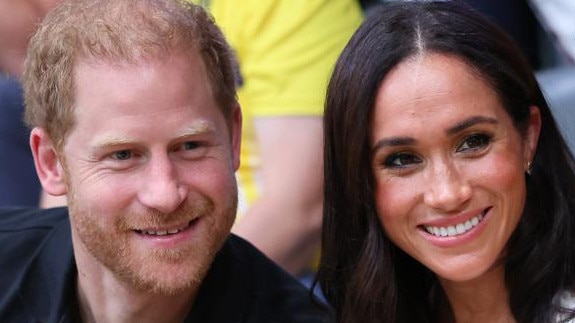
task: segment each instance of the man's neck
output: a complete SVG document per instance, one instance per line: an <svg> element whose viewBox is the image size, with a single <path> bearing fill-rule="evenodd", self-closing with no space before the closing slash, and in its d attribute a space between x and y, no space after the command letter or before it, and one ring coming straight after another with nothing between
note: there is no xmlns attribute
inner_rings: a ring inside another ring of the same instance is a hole
<svg viewBox="0 0 575 323"><path fill-rule="evenodd" d="M116 274L96 260L85 248L83 244L75 243L74 254L78 272L76 289L78 302L78 310L83 323L89 323L114 322L112 323L135 322L143 323L152 322L180 323L184 321L191 309L200 286L195 286L182 292L168 295L136 288L119 279Z"/></svg>
<svg viewBox="0 0 575 323"><path fill-rule="evenodd" d="M108 272L88 276L86 272L79 271L77 288L79 312L84 323L119 322L183 322L190 311L197 291L189 291L185 293L172 295L160 295L149 292L131 289L117 279L112 273Z"/></svg>

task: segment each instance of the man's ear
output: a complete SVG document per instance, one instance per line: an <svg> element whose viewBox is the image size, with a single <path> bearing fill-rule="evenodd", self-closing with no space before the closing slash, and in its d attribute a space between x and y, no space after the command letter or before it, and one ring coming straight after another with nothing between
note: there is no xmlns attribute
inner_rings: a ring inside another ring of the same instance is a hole
<svg viewBox="0 0 575 323"><path fill-rule="evenodd" d="M536 151L541 128L541 117L539 108L536 106L530 106L530 118L528 128L524 139L525 145L524 151L525 155L524 157L528 162L532 162Z"/></svg>
<svg viewBox="0 0 575 323"><path fill-rule="evenodd" d="M64 169L59 159L55 145L45 129L37 127L31 131L30 138L30 144L34 159L35 166L37 174L45 192L51 195L56 196L67 194L67 187Z"/></svg>
<svg viewBox="0 0 575 323"><path fill-rule="evenodd" d="M238 170L240 163L241 140L242 134L242 114L239 102L233 107L232 111L230 129L231 138L232 158L233 165L234 171Z"/></svg>

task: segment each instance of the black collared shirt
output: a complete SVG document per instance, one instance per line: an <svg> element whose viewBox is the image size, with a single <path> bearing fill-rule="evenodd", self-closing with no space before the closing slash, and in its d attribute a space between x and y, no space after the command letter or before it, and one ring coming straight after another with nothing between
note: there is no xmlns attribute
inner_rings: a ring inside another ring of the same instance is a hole
<svg viewBox="0 0 575 323"><path fill-rule="evenodd" d="M50 322L58 323L79 322L75 286L77 272L73 255L69 220L66 207L48 210L22 209L0 210L0 322L7 323ZM217 323L236 322L240 323L307 322L330 322L329 314L310 299L308 290L288 274L282 270L247 242L232 234L217 255L185 322Z"/></svg>

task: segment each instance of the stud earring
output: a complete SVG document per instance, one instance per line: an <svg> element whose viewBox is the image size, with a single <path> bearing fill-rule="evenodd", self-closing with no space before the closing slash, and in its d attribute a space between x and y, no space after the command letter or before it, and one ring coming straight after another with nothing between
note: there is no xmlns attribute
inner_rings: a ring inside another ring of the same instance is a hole
<svg viewBox="0 0 575 323"><path fill-rule="evenodd" d="M531 161L527 161L526 166L526 171L527 175L531 175L532 171L532 165Z"/></svg>

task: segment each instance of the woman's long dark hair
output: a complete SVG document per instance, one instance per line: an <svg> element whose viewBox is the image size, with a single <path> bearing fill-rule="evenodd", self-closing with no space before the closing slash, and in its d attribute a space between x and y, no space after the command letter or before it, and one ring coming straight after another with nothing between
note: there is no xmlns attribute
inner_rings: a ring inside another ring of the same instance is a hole
<svg viewBox="0 0 575 323"><path fill-rule="evenodd" d="M559 291L573 289L575 274L575 162L560 133L528 63L513 41L498 27L468 7L452 1L430 2L391 2L372 11L341 54L328 87L325 115L325 197L322 254L318 280L329 302L334 306L338 322L431 322L437 309L434 289L441 290L433 273L392 244L383 231L375 206L369 137L375 97L382 81L393 68L411 56L424 53L441 53L458 57L474 68L496 92L518 130L523 134L528 124L532 104L540 108L542 126L531 174L527 180L527 199L523 215L508 244L505 262L505 276L511 310L517 322L553 322L559 310L552 301Z"/></svg>

